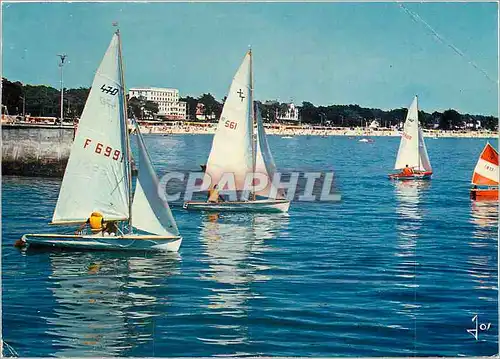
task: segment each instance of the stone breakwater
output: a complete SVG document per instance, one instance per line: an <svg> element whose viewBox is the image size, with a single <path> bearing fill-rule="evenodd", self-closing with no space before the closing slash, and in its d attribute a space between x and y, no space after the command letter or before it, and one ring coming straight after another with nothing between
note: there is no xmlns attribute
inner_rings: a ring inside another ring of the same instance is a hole
<svg viewBox="0 0 500 359"><path fill-rule="evenodd" d="M34 126L19 124L14 124L10 125L2 124L2 175L34 176L55 177L62 177L68 160L71 146L73 141L74 131L73 126L69 126L59 127L51 125L40 125Z"/></svg>

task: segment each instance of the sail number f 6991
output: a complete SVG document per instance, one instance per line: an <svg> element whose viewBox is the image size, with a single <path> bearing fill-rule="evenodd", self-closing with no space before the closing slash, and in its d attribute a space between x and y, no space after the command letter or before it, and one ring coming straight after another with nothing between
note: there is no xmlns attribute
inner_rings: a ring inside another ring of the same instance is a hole
<svg viewBox="0 0 500 359"><path fill-rule="evenodd" d="M101 143L98 142L95 146L94 152L98 154L101 154L107 157L109 157L116 161L120 160L120 162L123 162L123 153L119 150L113 150L113 148L109 146L106 146ZM89 147L90 147L92 140L88 138L85 139L84 147L85 149Z"/></svg>
<svg viewBox="0 0 500 359"><path fill-rule="evenodd" d="M236 129L237 125L237 123L235 122L229 121L229 120L225 122L225 127L228 127L230 129Z"/></svg>

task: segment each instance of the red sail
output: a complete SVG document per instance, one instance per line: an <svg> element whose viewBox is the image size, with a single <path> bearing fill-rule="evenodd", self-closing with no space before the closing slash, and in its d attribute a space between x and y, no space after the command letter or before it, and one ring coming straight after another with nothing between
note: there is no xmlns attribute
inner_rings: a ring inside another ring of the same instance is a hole
<svg viewBox="0 0 500 359"><path fill-rule="evenodd" d="M477 185L498 185L499 183L498 152L488 143L487 143L481 154L479 159L476 165L472 179L472 184Z"/></svg>

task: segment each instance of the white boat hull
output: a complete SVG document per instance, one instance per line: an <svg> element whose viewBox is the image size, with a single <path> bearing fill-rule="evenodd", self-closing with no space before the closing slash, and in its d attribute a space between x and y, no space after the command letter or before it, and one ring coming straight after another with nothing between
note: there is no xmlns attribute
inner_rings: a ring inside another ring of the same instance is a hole
<svg viewBox="0 0 500 359"><path fill-rule="evenodd" d="M183 208L187 210L219 212L225 211L230 212L288 212L290 205L290 201L286 200L262 200L235 202L228 201L224 202L215 203L191 201L185 202Z"/></svg>
<svg viewBox="0 0 500 359"><path fill-rule="evenodd" d="M51 234L24 234L21 239L22 244L28 246L38 246L58 248L94 250L102 250L123 251L127 250L138 251L161 251L178 252L182 241L182 237L168 237L148 235L129 235L117 236L87 235L73 235Z"/></svg>

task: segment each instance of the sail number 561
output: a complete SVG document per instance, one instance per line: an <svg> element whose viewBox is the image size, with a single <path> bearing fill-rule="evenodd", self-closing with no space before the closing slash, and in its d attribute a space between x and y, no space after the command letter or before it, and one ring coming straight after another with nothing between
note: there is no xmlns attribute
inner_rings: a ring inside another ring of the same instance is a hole
<svg viewBox="0 0 500 359"><path fill-rule="evenodd" d="M235 122L230 121L226 121L225 123L225 127L228 127L230 129L236 129L237 125L237 123Z"/></svg>

